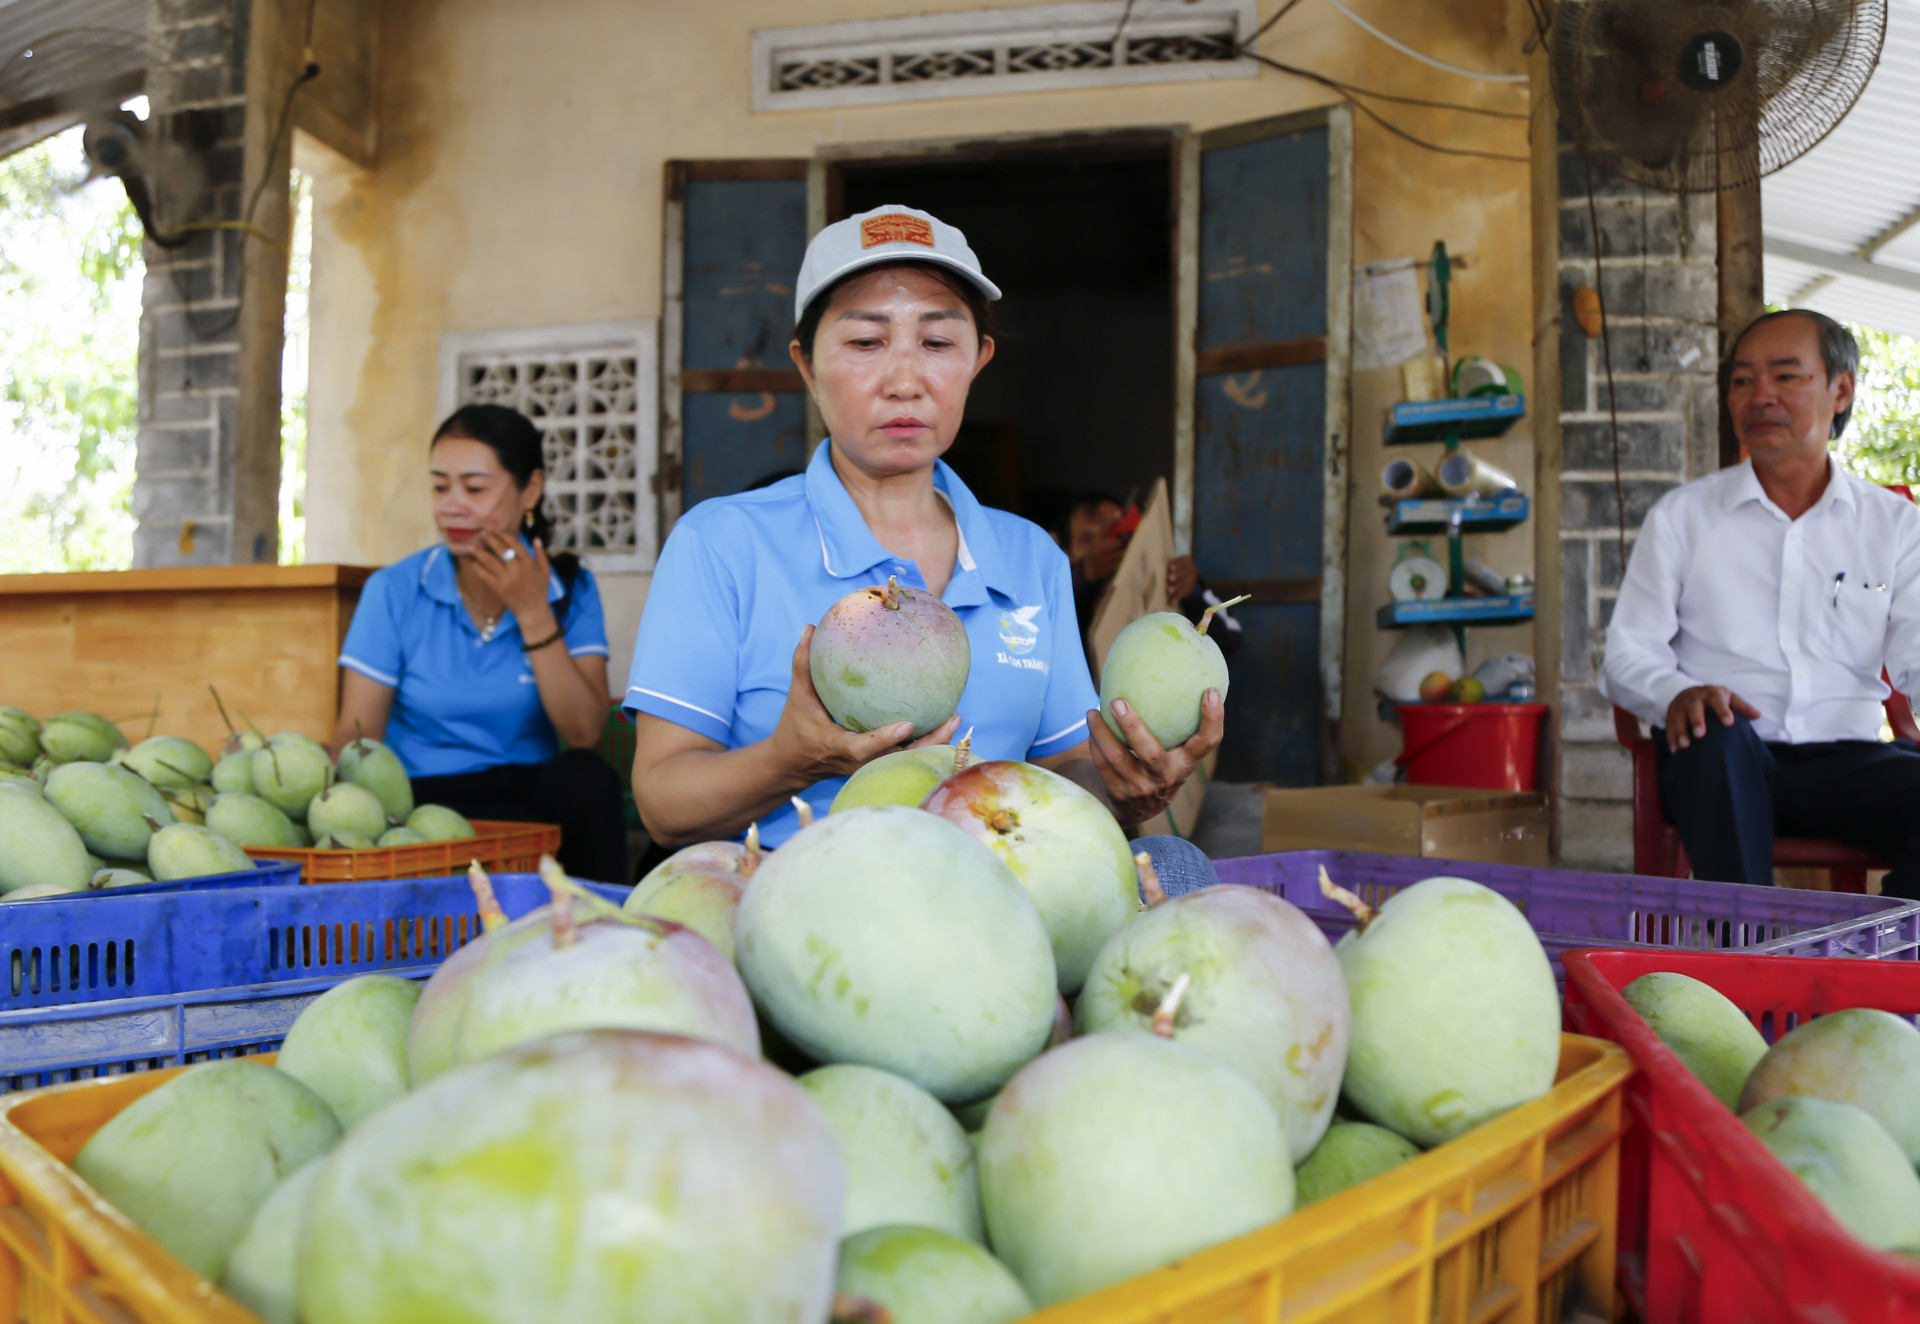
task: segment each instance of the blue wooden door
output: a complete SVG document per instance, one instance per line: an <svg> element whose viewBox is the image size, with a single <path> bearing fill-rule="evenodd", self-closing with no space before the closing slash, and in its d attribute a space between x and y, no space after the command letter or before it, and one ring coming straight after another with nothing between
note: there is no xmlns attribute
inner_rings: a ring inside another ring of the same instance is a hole
<svg viewBox="0 0 1920 1324"><path fill-rule="evenodd" d="M1202 574L1222 592L1250 592L1254 599L1234 610L1246 629L1246 644L1230 663L1229 716L1217 776L1306 786L1321 780L1327 737L1322 679L1321 607L1326 539L1329 288L1330 134L1325 118L1289 117L1215 132L1201 141L1194 451L1193 552Z"/></svg>
<svg viewBox="0 0 1920 1324"><path fill-rule="evenodd" d="M669 417L678 405L679 451L663 468L669 484L678 482L678 511L708 498L734 493L779 470L804 468L807 458L806 401L802 379L789 358L795 283L807 241L805 161L675 162L670 166L669 205L681 208L678 400L668 402ZM674 373L668 371L667 389L674 392Z"/></svg>

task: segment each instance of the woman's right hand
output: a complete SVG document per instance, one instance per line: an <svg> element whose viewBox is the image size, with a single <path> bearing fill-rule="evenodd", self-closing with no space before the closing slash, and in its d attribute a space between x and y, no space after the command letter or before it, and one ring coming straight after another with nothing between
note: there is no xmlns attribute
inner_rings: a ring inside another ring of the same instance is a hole
<svg viewBox="0 0 1920 1324"><path fill-rule="evenodd" d="M810 643L815 627L807 625L793 655L791 683L782 715L768 743L782 772L806 786L824 779L850 775L872 760L900 749L949 743L961 720L957 713L935 731L908 745L912 723L899 722L865 733L851 732L835 722L820 700L810 678Z"/></svg>

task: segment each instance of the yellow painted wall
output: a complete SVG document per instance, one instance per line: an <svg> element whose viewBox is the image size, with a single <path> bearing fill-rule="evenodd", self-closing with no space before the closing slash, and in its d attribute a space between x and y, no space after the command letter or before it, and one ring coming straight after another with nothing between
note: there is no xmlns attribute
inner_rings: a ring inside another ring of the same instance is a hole
<svg viewBox="0 0 1920 1324"><path fill-rule="evenodd" d="M825 144L1172 124L1204 129L1326 104L1335 94L1315 83L1266 68L1257 78L982 97L845 110L755 113L750 109L750 32L759 28L985 7L985 0L814 0L803 6L758 0L389 0L378 32L375 167L362 171L308 143L300 163L316 174L307 515L310 558L383 564L432 541L424 456L436 409L438 337L447 332L659 315L661 294L662 163L669 158L807 156ZM1454 287L1454 346L1521 366L1531 363L1528 166L1434 154L1355 116L1355 263L1426 253L1436 237L1468 260ZM1345 749L1351 765L1365 769L1399 749L1398 732L1371 717L1372 676L1391 641L1372 626L1394 550L1381 529L1379 419L1399 390L1392 370L1356 376ZM1263 54L1370 88L1524 113L1526 91L1437 72L1394 52L1317 0L1305 0L1261 41ZM1521 0L1351 0L1352 7L1415 48L1462 67L1519 72L1529 13ZM1525 122L1375 103L1394 123L1446 144L1525 155ZM644 576L607 582L618 684L644 592ZM1533 531L1526 526L1472 551L1504 573L1533 569ZM1487 454L1515 474L1531 474L1530 435L1524 424ZM1478 632L1472 653L1532 649L1530 628Z"/></svg>

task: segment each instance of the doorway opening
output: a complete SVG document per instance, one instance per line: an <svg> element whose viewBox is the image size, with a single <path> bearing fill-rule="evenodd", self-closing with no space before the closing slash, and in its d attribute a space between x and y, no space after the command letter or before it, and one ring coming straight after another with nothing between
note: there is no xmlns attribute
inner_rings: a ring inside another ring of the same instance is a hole
<svg viewBox="0 0 1920 1324"><path fill-rule="evenodd" d="M945 458L984 504L1015 512L1052 531L1063 530L1074 498L1091 493L1144 497L1156 477L1174 477L1174 407L1173 169L1171 136L1047 146L995 144L917 155L829 163L828 221L891 204L920 208L959 228L1004 296L995 309L1001 332L995 359L972 388L963 427Z"/></svg>

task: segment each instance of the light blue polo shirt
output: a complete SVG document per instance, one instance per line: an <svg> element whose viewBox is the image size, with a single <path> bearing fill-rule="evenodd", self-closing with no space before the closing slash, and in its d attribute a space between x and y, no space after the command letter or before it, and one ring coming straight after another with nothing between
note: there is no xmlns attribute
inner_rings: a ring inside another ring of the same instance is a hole
<svg viewBox="0 0 1920 1324"><path fill-rule="evenodd" d="M548 762L558 754L558 739L541 703L535 679L515 618L507 612L489 640L483 640L458 592L452 555L440 544L375 572L364 585L338 664L396 690L385 738L412 777L450 775L506 764L534 764ZM608 654L602 603L592 574L582 566L575 580L563 625L567 650L575 656ZM548 600L555 603L565 592L557 574L550 576Z"/></svg>
<svg viewBox="0 0 1920 1324"><path fill-rule="evenodd" d="M832 466L829 445L822 444L805 472L764 489L705 501L679 518L660 555L640 623L625 706L683 726L733 749L764 741L776 727L790 687L793 652L803 631L845 595L892 578L922 590L927 583L917 564L886 551L874 537ZM970 676L959 705L960 733L973 728L973 753L983 759L1020 760L1062 753L1087 739L1086 713L1099 705L1077 627L1068 561L1046 532L1013 514L982 507L949 465L936 462L934 483L952 505L960 537L956 564L943 596L967 628L971 650ZM798 828L790 805L760 822L762 840L777 846ZM803 796L823 815L845 778L817 782Z"/></svg>

